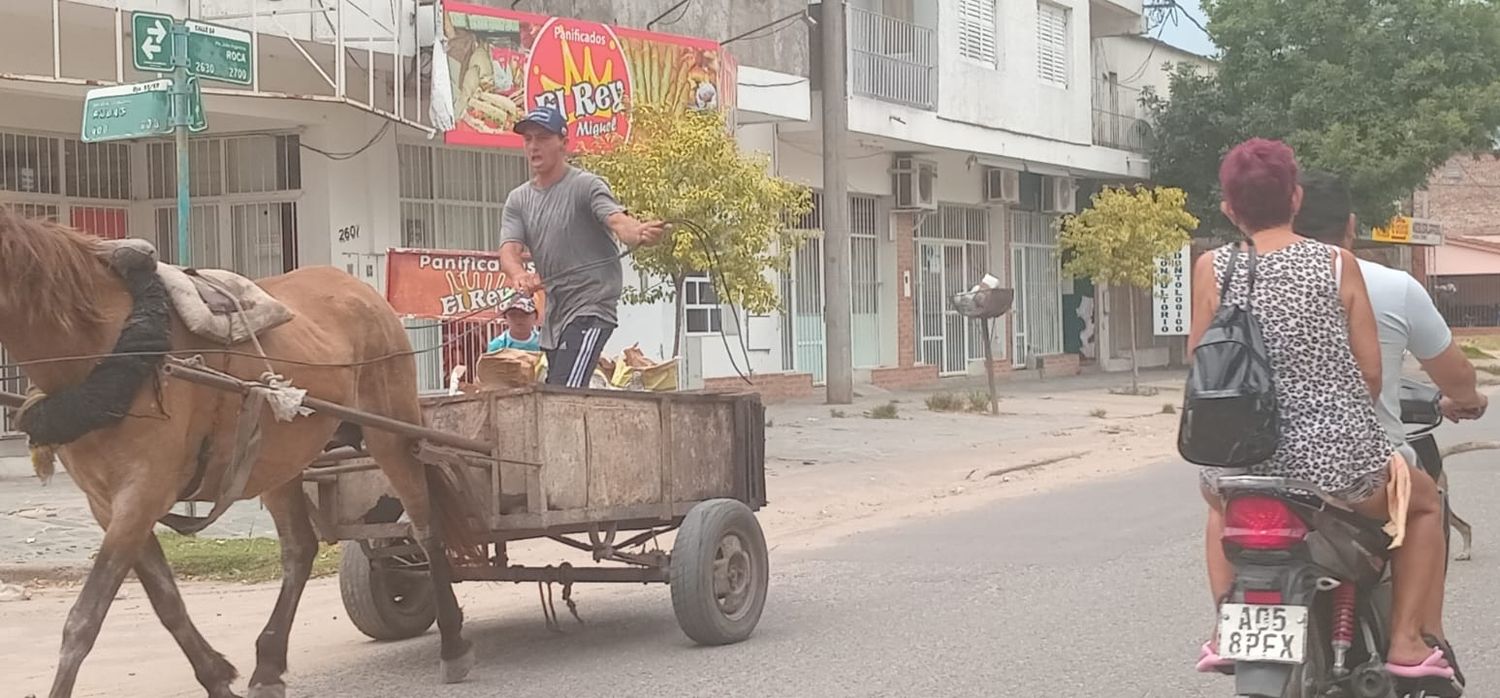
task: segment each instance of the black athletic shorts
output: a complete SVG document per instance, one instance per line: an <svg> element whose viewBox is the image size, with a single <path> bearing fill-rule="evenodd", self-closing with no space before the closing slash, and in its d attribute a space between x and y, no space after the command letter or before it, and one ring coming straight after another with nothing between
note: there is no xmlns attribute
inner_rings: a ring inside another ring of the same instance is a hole
<svg viewBox="0 0 1500 698"><path fill-rule="evenodd" d="M598 318L586 316L575 320L565 328L561 335L557 349L546 352L548 364L546 383L550 385L578 388L587 387L606 343L610 338L615 326Z"/></svg>

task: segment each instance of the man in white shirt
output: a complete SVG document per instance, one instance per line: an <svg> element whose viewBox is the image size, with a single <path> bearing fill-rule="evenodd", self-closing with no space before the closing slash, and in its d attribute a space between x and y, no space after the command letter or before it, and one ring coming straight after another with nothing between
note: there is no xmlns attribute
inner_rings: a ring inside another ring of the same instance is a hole
<svg viewBox="0 0 1500 698"><path fill-rule="evenodd" d="M1361 258L1359 262L1377 321L1382 358L1382 386L1377 408L1379 419L1394 444L1405 447L1405 431L1400 420L1400 385L1404 355L1409 350L1443 394L1442 410L1451 419L1477 419L1487 409L1487 397L1477 391L1475 369L1459 347L1445 321L1420 283L1408 274ZM1302 174L1303 204L1294 221L1295 233L1335 246L1352 249L1356 227L1348 188L1339 177L1325 172L1306 171ZM1409 450L1405 450L1409 461L1416 462Z"/></svg>
<svg viewBox="0 0 1500 698"><path fill-rule="evenodd" d="M1454 420L1480 418L1487 409L1488 397L1477 391L1475 368L1461 350L1426 290L1410 274L1362 259L1358 260L1376 319L1381 351L1382 384L1376 412L1389 438L1411 465L1419 465L1414 449L1407 444L1400 416L1400 389L1405 351L1410 351L1442 393L1441 408L1445 416ZM1327 172L1305 171L1299 177L1304 199L1292 225L1297 234L1352 251L1356 227L1349 190L1341 179ZM1442 595L1435 595L1436 606L1425 610L1424 631L1442 639ZM1446 641L1438 640L1448 661L1457 664Z"/></svg>

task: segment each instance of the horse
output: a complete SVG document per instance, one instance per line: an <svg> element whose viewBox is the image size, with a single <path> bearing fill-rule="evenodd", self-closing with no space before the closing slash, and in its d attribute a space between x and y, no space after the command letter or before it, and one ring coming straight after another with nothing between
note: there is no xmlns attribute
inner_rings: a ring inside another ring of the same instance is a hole
<svg viewBox="0 0 1500 698"><path fill-rule="evenodd" d="M172 572L152 529L178 502L197 492L217 492L233 454L242 396L162 375L163 351L119 356L127 336L138 346L169 346L172 356L200 356L205 367L249 381L271 369L314 397L416 425L423 424L412 348L400 320L376 290L338 269L313 266L256 282L293 312L293 319L260 335L261 352L236 352L190 334L158 288L154 308L103 255L103 240L53 221L28 218L0 206L0 340L45 400L61 400L69 409L52 409L49 415L64 431L83 423L89 430L54 448L58 458L84 495L105 536L67 620L50 698L68 698L127 572L134 571L159 619L183 651L210 698L232 698L238 670L208 644L188 616ZM259 497L275 521L284 575L277 602L256 643L256 667L248 683L249 698L283 698L289 632L319 546L299 477L342 427L338 418L314 413L284 422L264 418L260 443L240 499ZM414 438L369 429L363 443L401 500L416 539L428 555L440 636L440 678L445 682L463 681L474 663L473 645L463 635L463 617L454 594L448 551L477 550L483 537L459 486L432 473L416 458ZM115 414L99 413L100 401L119 405Z"/></svg>

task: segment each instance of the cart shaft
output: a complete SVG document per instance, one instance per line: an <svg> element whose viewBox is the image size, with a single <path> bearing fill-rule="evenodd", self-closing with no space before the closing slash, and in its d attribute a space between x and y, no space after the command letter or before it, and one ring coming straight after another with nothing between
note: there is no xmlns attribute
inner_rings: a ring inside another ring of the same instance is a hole
<svg viewBox="0 0 1500 698"><path fill-rule="evenodd" d="M303 404L316 412L336 417L344 421L387 432L424 440L436 444L485 455L492 455L495 446L487 442L468 438L347 407L313 397L308 396L303 399ZM164 374L198 384L223 390L242 393L252 388L255 384L185 366L170 364L163 367Z"/></svg>

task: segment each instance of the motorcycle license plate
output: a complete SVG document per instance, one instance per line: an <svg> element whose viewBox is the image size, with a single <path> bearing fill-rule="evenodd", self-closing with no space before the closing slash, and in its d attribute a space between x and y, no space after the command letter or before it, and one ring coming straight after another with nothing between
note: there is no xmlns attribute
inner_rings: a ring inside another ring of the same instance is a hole
<svg viewBox="0 0 1500 698"><path fill-rule="evenodd" d="M1221 608L1219 652L1224 659L1237 661L1300 664L1304 661L1307 638L1308 608L1303 606L1265 605L1253 605L1224 603Z"/></svg>

